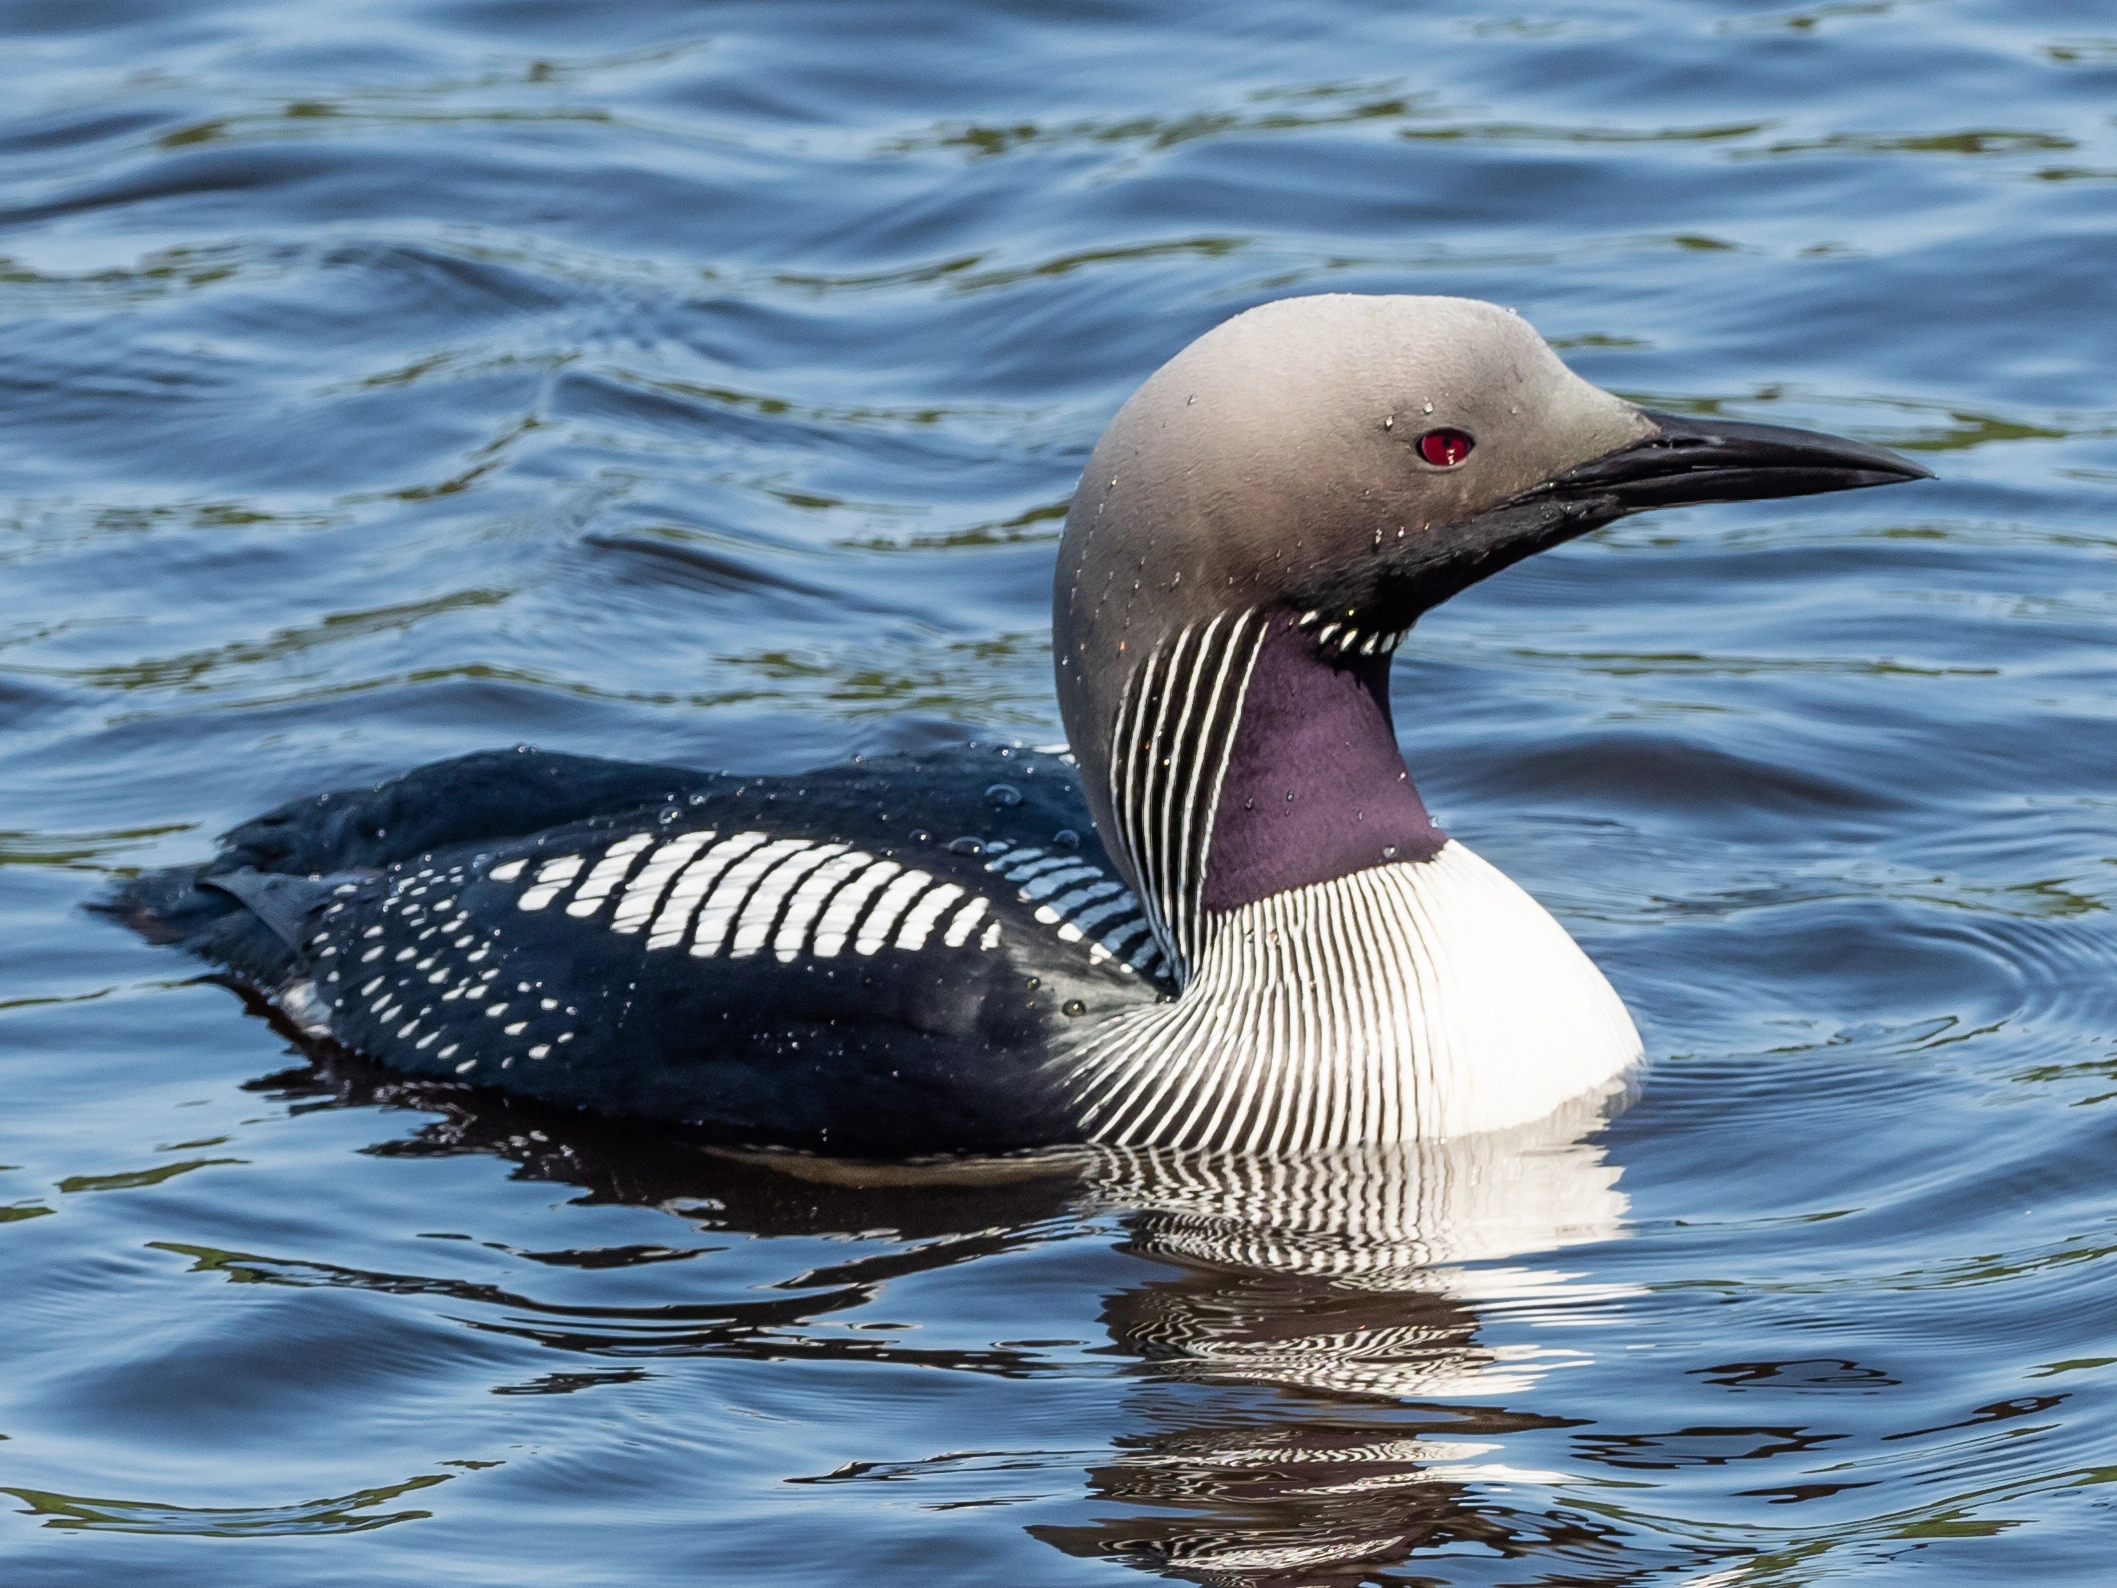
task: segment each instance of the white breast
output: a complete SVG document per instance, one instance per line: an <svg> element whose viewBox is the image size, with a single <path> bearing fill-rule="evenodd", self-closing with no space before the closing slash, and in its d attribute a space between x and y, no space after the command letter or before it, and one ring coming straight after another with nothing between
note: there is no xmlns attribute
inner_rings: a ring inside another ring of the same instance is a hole
<svg viewBox="0 0 2117 1588"><path fill-rule="evenodd" d="M1433 860L1384 866L1273 896L1207 920L1195 972L1178 1000L1113 1018L1069 1060L1069 1085L1094 1140L1283 1151L1449 1137L1532 1121L1626 1070L1643 1056L1639 1035L1612 987L1555 920L1523 890L1459 843L1450 842Z"/></svg>

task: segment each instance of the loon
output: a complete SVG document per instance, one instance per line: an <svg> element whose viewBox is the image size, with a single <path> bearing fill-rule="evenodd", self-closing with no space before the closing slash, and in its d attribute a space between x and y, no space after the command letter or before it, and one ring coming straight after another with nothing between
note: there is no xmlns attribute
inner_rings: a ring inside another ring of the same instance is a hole
<svg viewBox="0 0 2117 1588"><path fill-rule="evenodd" d="M882 1157L1079 1143L1293 1153L1459 1136L1520 1125L1628 1074L1644 1052L1616 991L1541 905L1430 820L1398 751L1388 686L1393 655L1423 612L1526 557L1645 508L1799 495L1929 477L1895 454L1828 434L1648 411L1579 379L1515 312L1466 298L1337 294L1282 299L1238 314L1179 351L1124 404L1092 453L1067 517L1054 579L1053 663L1069 751L969 745L779 777L742 777L517 749L464 755L380 784L298 800L231 831L211 863L138 877L103 906L154 940L181 944L273 1002L298 1028L402 1072L755 1143Z"/></svg>

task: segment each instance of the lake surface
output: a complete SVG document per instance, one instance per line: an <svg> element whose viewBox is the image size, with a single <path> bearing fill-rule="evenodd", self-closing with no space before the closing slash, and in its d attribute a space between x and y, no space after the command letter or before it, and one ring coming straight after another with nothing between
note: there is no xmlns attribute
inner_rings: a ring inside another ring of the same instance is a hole
<svg viewBox="0 0 2117 1588"><path fill-rule="evenodd" d="M1702 0L1500 6L779 3L13 0L0 19L0 1383L0 1562L17 1585L745 1584L1790 1584L2106 1582L2117 1488L2117 602L2117 35L2102 4ZM772 772L973 736L1053 740L1048 577L1074 475L1123 396L1186 340L1249 304L1319 290L1464 293L1519 307L1586 377L1658 407L1827 427L1910 452L1941 476L1916 488L1643 516L1520 567L1430 616L1396 664L1405 752L1438 819L1553 907L1629 1000L1654 1062L1632 1107L1508 1140L1278 1169L1112 1158L932 1179L753 1160L310 1060L197 966L83 911L126 872L203 857L215 833L280 801L500 744Z"/></svg>

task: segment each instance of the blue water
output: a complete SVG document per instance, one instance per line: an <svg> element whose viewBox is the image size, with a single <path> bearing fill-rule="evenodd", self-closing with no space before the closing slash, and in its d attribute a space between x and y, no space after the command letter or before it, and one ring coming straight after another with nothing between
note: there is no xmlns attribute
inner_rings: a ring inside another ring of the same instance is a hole
<svg viewBox="0 0 2117 1588"><path fill-rule="evenodd" d="M2106 1581L2117 1468L2117 744L2110 688L2117 449L2117 31L2097 4L1548 0L1509 10L1362 4L748 4L12 0L0 34L0 1555L10 1584L906 1584L1522 1584ZM1433 1190L1380 1269L1336 1277L1252 1237L1270 1213L1193 1208L1125 1171L895 1184L835 1180L310 1062L231 993L81 908L133 869L199 858L217 831L285 799L504 743L767 772L974 735L1058 738L1047 645L1049 565L1076 470L1128 390L1192 336L1249 304L1311 290L1459 292L1519 307L1587 377L1654 406L1828 427L1916 454L1935 484L1635 518L1478 587L1423 623L1395 673L1405 751L1438 818L1552 906L1629 1000L1654 1061L1642 1096L1612 1124L1484 1159L1369 1164Z"/></svg>

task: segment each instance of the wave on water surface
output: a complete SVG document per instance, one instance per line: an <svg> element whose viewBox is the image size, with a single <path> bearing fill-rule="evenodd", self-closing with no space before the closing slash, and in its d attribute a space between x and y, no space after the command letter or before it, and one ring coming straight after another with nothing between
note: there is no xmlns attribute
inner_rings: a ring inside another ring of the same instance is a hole
<svg viewBox="0 0 2117 1588"><path fill-rule="evenodd" d="M1507 13L1352 5L612 4L29 4L0 13L0 1071L8 1371L0 1383L0 1558L31 1583L1088 1582L1148 1575L1215 1585L2101 1580L2117 1425L2109 1161L2117 1086L2108 561L2117 422L2110 239L2117 35L2076 7L1597 2ZM1253 303L1310 291L1457 293L1518 307L1586 378L1667 411L1813 425L1910 452L1940 474L1930 487L1642 516L1524 564L1426 618L1394 666L1401 739L1435 817L1552 907L1624 993L1653 1060L1638 1098L1493 1139L1276 1162L1123 1151L905 1167L755 1155L390 1077L292 1036L80 907L266 808L468 750L513 744L768 773L978 736L1059 739L1047 641L1052 556L1077 471L1124 395L1192 336Z"/></svg>

